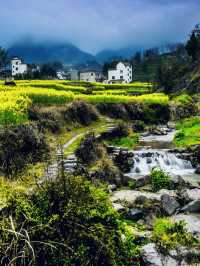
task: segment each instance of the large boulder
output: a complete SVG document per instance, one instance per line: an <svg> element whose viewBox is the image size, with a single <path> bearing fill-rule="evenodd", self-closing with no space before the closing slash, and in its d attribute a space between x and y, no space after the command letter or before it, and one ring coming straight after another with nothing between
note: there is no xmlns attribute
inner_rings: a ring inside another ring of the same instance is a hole
<svg viewBox="0 0 200 266"><path fill-rule="evenodd" d="M146 185L150 182L150 176L148 175L143 175L145 176L142 175L134 176L130 174L125 174L124 177L124 182L127 183L130 181L134 182L136 188L142 187Z"/></svg>
<svg viewBox="0 0 200 266"><path fill-rule="evenodd" d="M172 197L166 194L165 194L161 196L161 199L162 207L164 211L167 215L172 215L180 206L180 204Z"/></svg>
<svg viewBox="0 0 200 266"><path fill-rule="evenodd" d="M186 230L190 233L192 233L194 237L198 238L200 241L200 214L177 214L172 217L174 221L174 222L185 221L186 223Z"/></svg>
<svg viewBox="0 0 200 266"><path fill-rule="evenodd" d="M126 218L132 220L137 221L143 218L144 214L142 210L136 208L133 208L129 209L129 210L125 216Z"/></svg>
<svg viewBox="0 0 200 266"><path fill-rule="evenodd" d="M200 200L200 190L199 188L195 188L193 189L186 189L182 194L183 199L187 202L198 200Z"/></svg>
<svg viewBox="0 0 200 266"><path fill-rule="evenodd" d="M171 175L170 182L170 187L174 189L181 189L187 187L187 184L183 178L184 177L182 177L179 175Z"/></svg>
<svg viewBox="0 0 200 266"><path fill-rule="evenodd" d="M200 199L196 200L195 200L191 202L184 206L181 210L185 212L196 213L200 213Z"/></svg>
<svg viewBox="0 0 200 266"><path fill-rule="evenodd" d="M142 247L141 252L141 254L143 265L152 266L174 266L179 265L177 261L171 257L169 256L165 256L159 253L157 249L155 244L154 243L150 243Z"/></svg>

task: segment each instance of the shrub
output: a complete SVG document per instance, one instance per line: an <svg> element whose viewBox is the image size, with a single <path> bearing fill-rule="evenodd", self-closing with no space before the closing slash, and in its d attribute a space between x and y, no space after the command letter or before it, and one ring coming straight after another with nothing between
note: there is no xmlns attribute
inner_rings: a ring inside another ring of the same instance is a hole
<svg viewBox="0 0 200 266"><path fill-rule="evenodd" d="M179 246L183 246L191 248L195 246L200 245L198 240L193 237L192 234L188 233L187 232L185 228L186 223L183 221L181 221L173 223L172 220L165 218L157 218L154 223L152 237L158 246L163 247L161 248L172 249L176 248Z"/></svg>
<svg viewBox="0 0 200 266"><path fill-rule="evenodd" d="M35 125L31 124L30 125L26 124L27 125L22 125L1 129L0 134L0 168L2 172L9 176L11 176L22 170L28 163L42 161L48 155L49 149L44 137L44 136L38 129Z"/></svg>
<svg viewBox="0 0 200 266"><path fill-rule="evenodd" d="M133 265L134 257L138 253L138 249L135 243L133 234L128 232L125 223L121 222L117 213L112 207L109 202L107 193L101 188L97 189L90 182L79 176L69 176L65 178L66 186L58 179L45 184L31 195L14 195L8 204L8 210L6 216L1 216L0 221L0 245L1 261L2 265L6 265L10 264L14 261L19 266L23 260L23 265L46 265L50 266L69 265L96 265L123 266ZM10 221L8 217L12 216L14 218Z"/></svg>
<svg viewBox="0 0 200 266"><path fill-rule="evenodd" d="M133 126L132 127L133 131L138 132L142 132L143 131L145 127L145 123L144 122L140 120L137 120L133 122Z"/></svg>
<svg viewBox="0 0 200 266"><path fill-rule="evenodd" d="M105 140L107 140L115 138L127 137L130 133L130 129L128 125L124 123L119 123L117 126L110 130L106 132L104 132L101 134L101 138Z"/></svg>
<svg viewBox="0 0 200 266"><path fill-rule="evenodd" d="M84 164L89 165L93 162L94 162L101 158L105 154L105 150L102 144L100 144L97 140L94 135L94 133L88 133L81 142L80 145L76 151L76 155L80 162Z"/></svg>
<svg viewBox="0 0 200 266"><path fill-rule="evenodd" d="M120 185L122 182L122 177L121 173L118 168L118 167L115 166L111 159L108 158L108 156L105 156L96 163L98 164L94 166L96 167L92 167L91 172L92 170L91 177L94 182L94 179L98 181L98 180L107 182L111 184L115 184Z"/></svg>
<svg viewBox="0 0 200 266"><path fill-rule="evenodd" d="M128 113L124 105L120 103L114 103L116 104L111 103L107 103L101 102L103 103L98 103L96 106L100 113L104 115L108 115L109 117L117 119L121 119L128 120L130 118Z"/></svg>
<svg viewBox="0 0 200 266"><path fill-rule="evenodd" d="M66 120L69 121L76 123L80 123L80 124L88 126L89 125L94 121L97 121L99 117L98 114L98 113L94 106L83 101L73 101L67 108L67 110L66 110L64 115Z"/></svg>
<svg viewBox="0 0 200 266"><path fill-rule="evenodd" d="M160 169L154 168L151 172L150 178L153 190L155 191L159 191L157 190L164 188L168 188L170 184L170 176L166 173Z"/></svg>

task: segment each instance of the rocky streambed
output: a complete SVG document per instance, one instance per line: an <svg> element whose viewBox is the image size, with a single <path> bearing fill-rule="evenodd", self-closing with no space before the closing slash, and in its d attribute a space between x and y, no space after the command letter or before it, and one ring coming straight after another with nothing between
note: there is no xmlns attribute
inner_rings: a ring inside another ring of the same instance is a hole
<svg viewBox="0 0 200 266"><path fill-rule="evenodd" d="M132 181L134 188L125 188L118 190L112 192L111 200L114 208L126 218L145 226L146 230L138 233L141 238L147 237L150 242L142 248L141 254L144 265L188 265L188 256L194 255L200 259L200 250L186 250L182 247L178 252L173 251L173 256L169 254L162 254L157 249L155 243L151 243L151 234L152 226L156 217L170 217L174 222L184 220L186 224L186 229L195 237L200 240L200 176L198 171L199 155L199 147L195 147L187 149L174 149L172 140L173 141L175 130L169 127L162 127L161 129L142 134L139 144L135 150L131 151L112 149L115 158L120 156L126 159L125 164L124 183L128 184ZM150 172L155 167L160 168L171 176L169 189L164 189L154 192L150 184Z"/></svg>

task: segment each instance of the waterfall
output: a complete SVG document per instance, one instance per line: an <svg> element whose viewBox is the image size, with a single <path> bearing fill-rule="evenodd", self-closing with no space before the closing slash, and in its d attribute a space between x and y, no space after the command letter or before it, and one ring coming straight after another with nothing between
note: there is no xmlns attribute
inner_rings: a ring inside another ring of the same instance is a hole
<svg viewBox="0 0 200 266"><path fill-rule="evenodd" d="M190 161L187 161L177 157L177 155L173 153L171 153L166 150L144 149L138 151L134 151L134 163L133 167L131 171L131 174L137 174L145 175L149 174L154 167L159 168L166 172L170 174L190 174L194 172L194 170Z"/></svg>

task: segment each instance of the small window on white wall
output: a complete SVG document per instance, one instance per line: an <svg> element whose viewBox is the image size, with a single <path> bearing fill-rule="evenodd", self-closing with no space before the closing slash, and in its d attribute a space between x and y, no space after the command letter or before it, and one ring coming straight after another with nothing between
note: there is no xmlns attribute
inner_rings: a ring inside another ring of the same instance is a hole
<svg viewBox="0 0 200 266"><path fill-rule="evenodd" d="M120 70L120 74L124 73L123 72L123 70Z"/></svg>
<svg viewBox="0 0 200 266"><path fill-rule="evenodd" d="M112 76L112 79L115 79L115 76Z"/></svg>

